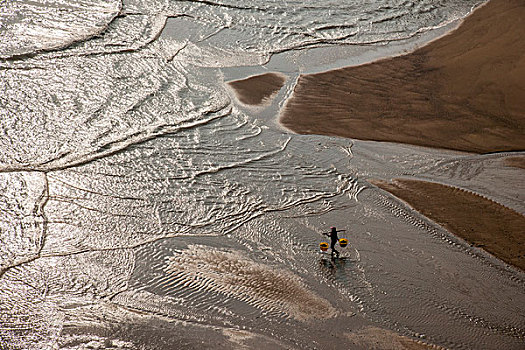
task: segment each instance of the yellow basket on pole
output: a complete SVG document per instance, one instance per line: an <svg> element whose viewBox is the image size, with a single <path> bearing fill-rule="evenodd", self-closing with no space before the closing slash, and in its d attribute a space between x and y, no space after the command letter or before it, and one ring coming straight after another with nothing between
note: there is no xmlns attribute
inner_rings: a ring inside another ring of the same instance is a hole
<svg viewBox="0 0 525 350"><path fill-rule="evenodd" d="M348 245L348 240L346 238L343 238L339 239L339 245L344 248L345 247Z"/></svg>
<svg viewBox="0 0 525 350"><path fill-rule="evenodd" d="M321 242L320 245L320 250L324 252L326 252L328 250L329 246L330 245L326 242Z"/></svg>

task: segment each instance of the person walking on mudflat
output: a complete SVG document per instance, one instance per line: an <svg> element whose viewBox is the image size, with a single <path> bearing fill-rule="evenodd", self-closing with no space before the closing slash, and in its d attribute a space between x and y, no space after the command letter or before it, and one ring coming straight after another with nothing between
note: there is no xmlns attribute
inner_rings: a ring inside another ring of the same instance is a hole
<svg viewBox="0 0 525 350"><path fill-rule="evenodd" d="M337 230L336 227L331 227L331 231L329 232L324 232L323 234L329 237L330 237L330 241L331 254L333 258L334 254L334 252L338 258L339 256L339 252L335 249L335 245L337 244L339 240L338 236L338 232L346 231L344 230Z"/></svg>

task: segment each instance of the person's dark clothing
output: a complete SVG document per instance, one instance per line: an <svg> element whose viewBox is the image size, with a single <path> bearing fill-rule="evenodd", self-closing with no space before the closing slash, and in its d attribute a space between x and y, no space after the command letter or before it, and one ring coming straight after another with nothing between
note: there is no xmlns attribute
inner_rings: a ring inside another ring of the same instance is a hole
<svg viewBox="0 0 525 350"><path fill-rule="evenodd" d="M335 246L338 242L338 236L337 231L335 227L332 227L329 235L331 239L331 249L334 249Z"/></svg>
<svg viewBox="0 0 525 350"><path fill-rule="evenodd" d="M335 227L332 227L330 233L326 233L326 235L330 237L331 241L331 245L330 246L331 250L331 254L333 257L334 253L339 257L339 253L335 248L335 246L338 242L338 236L337 231Z"/></svg>

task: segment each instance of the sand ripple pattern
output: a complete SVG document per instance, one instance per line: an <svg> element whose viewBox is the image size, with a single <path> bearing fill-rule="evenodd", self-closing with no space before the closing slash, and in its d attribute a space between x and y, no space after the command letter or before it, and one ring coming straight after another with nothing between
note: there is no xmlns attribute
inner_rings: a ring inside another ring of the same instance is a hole
<svg viewBox="0 0 525 350"><path fill-rule="evenodd" d="M404 331L450 348L467 349L477 346L491 347L495 345L513 348L525 339L525 329L522 316L515 309L524 299L524 293L515 293L525 285L523 275L505 267L502 263L455 237L442 228L393 198L374 190L365 192L363 200L374 204L371 212L367 213L371 220L391 224L392 236L378 231L370 234L368 238L373 244L374 250L361 255L369 282L372 287L372 294L364 304L364 311L371 317L392 326L403 325ZM449 328L446 333L436 334L434 330L436 325L455 325ZM495 308L487 308L488 305L499 305Z"/></svg>
<svg viewBox="0 0 525 350"><path fill-rule="evenodd" d="M217 293L233 297L250 305L270 313L283 313L300 320L306 320L319 315L319 311L323 311L323 317L333 316L335 311L327 301L312 293L300 279L289 271L274 269L246 258L237 253L212 249L194 245L174 256L168 258L165 271L173 276L175 284L181 284L188 288Z"/></svg>

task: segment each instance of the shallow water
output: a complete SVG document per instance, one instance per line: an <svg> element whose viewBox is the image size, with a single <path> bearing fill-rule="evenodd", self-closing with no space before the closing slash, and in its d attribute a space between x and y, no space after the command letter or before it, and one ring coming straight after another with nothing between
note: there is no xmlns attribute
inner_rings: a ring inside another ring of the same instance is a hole
<svg viewBox="0 0 525 350"><path fill-rule="evenodd" d="M368 57L388 52L393 44L410 48L466 14L480 1L386 1L286 2L139 1L88 3L82 1L6 2L0 6L0 109L3 135L0 139L1 226L0 339L6 349L78 349L88 347L132 349L253 347L326 348L368 348L352 342L349 333L363 326L374 325L420 340L451 348L520 348L525 337L523 274L466 244L366 182L367 178L406 176L435 179L453 185L471 187L523 213L523 184L507 180L519 178L519 169L501 169L500 155L476 156L406 146L291 134L274 123L279 107L291 91L301 65L289 64L296 53L313 52L332 66L340 62L330 54L337 49ZM271 105L255 109L239 105L223 81L271 68L287 74L288 82ZM322 232L332 225L347 229L350 246L343 251L344 259L334 261L317 252ZM325 331L333 326L339 331L329 338Z"/></svg>

